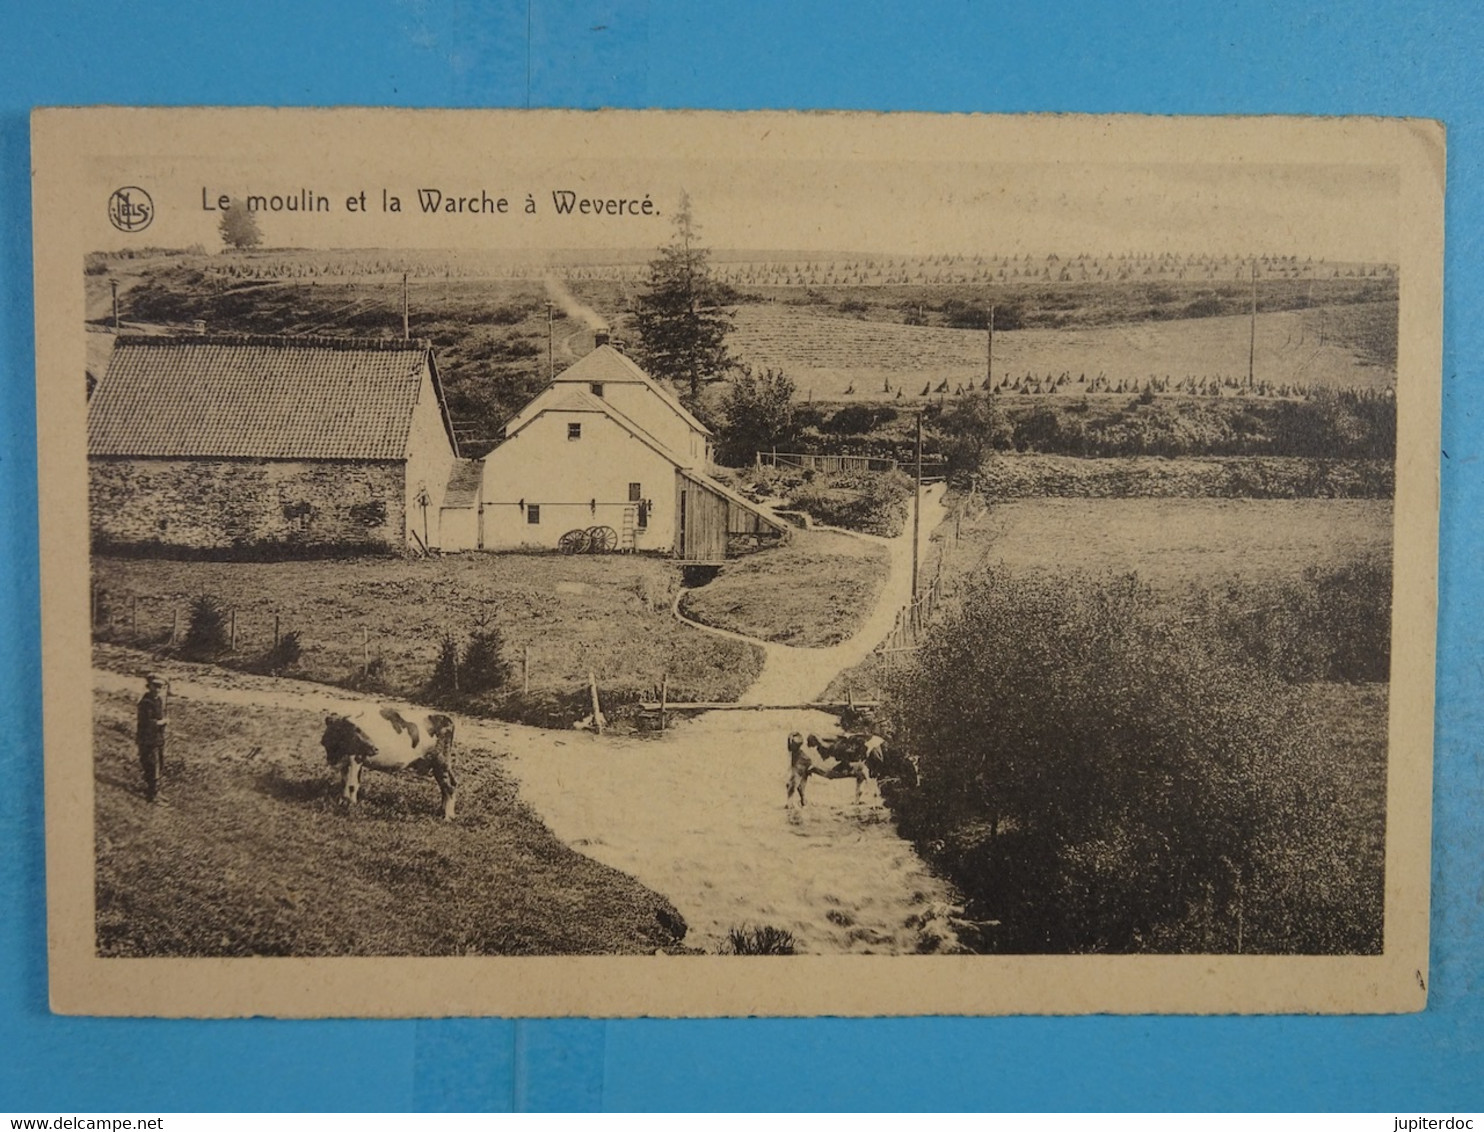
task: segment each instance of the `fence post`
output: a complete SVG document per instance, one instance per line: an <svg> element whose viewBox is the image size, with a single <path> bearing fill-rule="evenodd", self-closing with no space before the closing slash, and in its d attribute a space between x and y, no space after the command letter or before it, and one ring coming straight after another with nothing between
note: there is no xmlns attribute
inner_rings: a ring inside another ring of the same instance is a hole
<svg viewBox="0 0 1484 1132"><path fill-rule="evenodd" d="M137 595L131 595L130 602L130 622L129 626L131 638L137 635Z"/></svg>
<svg viewBox="0 0 1484 1132"><path fill-rule="evenodd" d="M230 638L229 651L235 652L237 647L237 619L235 606L229 612Z"/></svg>
<svg viewBox="0 0 1484 1132"><path fill-rule="evenodd" d="M179 634L179 608L172 608L172 622L170 638L170 643L172 646L177 643Z"/></svg>
<svg viewBox="0 0 1484 1132"><path fill-rule="evenodd" d="M280 616L278 612L275 612L274 617L273 640L273 647L276 652L280 644Z"/></svg>
<svg viewBox="0 0 1484 1132"><path fill-rule="evenodd" d="M363 625L362 630L362 654L363 658L362 671L364 677L369 671L369 636L367 627Z"/></svg>
<svg viewBox="0 0 1484 1132"><path fill-rule="evenodd" d="M523 695L529 694L530 651L529 644L523 645L522 660L522 679Z"/></svg>
<svg viewBox="0 0 1484 1132"><path fill-rule="evenodd" d="M595 734L601 736L604 729L603 719L601 713L596 679L594 671L590 669L589 674L592 712Z"/></svg>
<svg viewBox="0 0 1484 1132"><path fill-rule="evenodd" d="M660 704L659 723L661 732L666 729L666 716L668 672L666 671L662 673L662 678L660 688Z"/></svg>

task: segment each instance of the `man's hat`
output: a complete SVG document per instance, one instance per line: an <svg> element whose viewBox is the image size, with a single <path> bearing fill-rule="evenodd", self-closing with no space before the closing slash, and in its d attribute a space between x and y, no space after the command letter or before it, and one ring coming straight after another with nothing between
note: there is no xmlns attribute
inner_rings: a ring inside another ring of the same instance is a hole
<svg viewBox="0 0 1484 1132"><path fill-rule="evenodd" d="M146 676L146 685L153 687L160 687L164 686L165 681L158 673L151 673Z"/></svg>

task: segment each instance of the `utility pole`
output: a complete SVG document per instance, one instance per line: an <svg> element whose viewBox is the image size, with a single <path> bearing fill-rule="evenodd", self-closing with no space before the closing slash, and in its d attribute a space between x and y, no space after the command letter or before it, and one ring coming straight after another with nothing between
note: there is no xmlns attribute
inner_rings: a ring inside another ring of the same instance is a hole
<svg viewBox="0 0 1484 1132"><path fill-rule="evenodd" d="M988 314L987 372L988 387L992 392L994 387L993 378L993 341L995 326L995 304L990 304Z"/></svg>
<svg viewBox="0 0 1484 1132"><path fill-rule="evenodd" d="M912 576L912 598L915 602L918 595L919 577L919 551L921 512L922 478L922 413L920 409L916 412L915 469L915 486L913 516Z"/></svg>
<svg viewBox="0 0 1484 1132"><path fill-rule="evenodd" d="M402 277L402 296L403 300L402 307L403 333L404 340L410 339L410 325L408 279L408 272L403 272Z"/></svg>
<svg viewBox="0 0 1484 1132"><path fill-rule="evenodd" d="M1249 339L1249 376L1248 385L1250 390L1254 385L1255 353L1255 327L1257 311L1257 263L1254 258L1251 267L1251 313Z"/></svg>
<svg viewBox="0 0 1484 1132"><path fill-rule="evenodd" d="M546 306L548 329L548 383L554 381L554 326L553 303L547 299Z"/></svg>
<svg viewBox="0 0 1484 1132"><path fill-rule="evenodd" d="M117 279L110 279L112 291L112 320L114 333L117 334L120 328L118 298L118 283Z"/></svg>

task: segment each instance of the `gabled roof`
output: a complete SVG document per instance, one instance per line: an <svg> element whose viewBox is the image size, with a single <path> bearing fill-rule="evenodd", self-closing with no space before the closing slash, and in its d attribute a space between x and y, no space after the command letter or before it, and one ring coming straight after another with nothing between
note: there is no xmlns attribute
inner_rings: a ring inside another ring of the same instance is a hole
<svg viewBox="0 0 1484 1132"><path fill-rule="evenodd" d="M609 344L597 347L554 378L554 384L579 383L640 384L648 387L668 406L686 421L690 427L708 437L713 435L712 431L687 410L676 396L624 354Z"/></svg>
<svg viewBox="0 0 1484 1132"><path fill-rule="evenodd" d="M546 394L551 394L550 401L510 427L507 439L513 438L546 412L591 412L606 416L669 462L679 474L725 498L733 504L754 514L781 532L789 526L766 508L749 500L722 484L674 453L605 399L575 388L558 391L549 386L543 395L539 395L526 409L534 407ZM486 460L505 451L499 446L487 454Z"/></svg>
<svg viewBox="0 0 1484 1132"><path fill-rule="evenodd" d="M119 336L106 373L89 403L89 455L108 456L398 460L407 458L410 429L425 369L429 372L450 446L457 451L430 346L423 341L275 336L185 336Z"/></svg>
<svg viewBox="0 0 1484 1132"><path fill-rule="evenodd" d="M563 389L550 385L543 393L537 395L506 428L507 440L517 435L546 412L583 412L596 413L610 418L622 428L654 450L677 467L688 467L691 461L675 453L649 432L606 400L576 388Z"/></svg>

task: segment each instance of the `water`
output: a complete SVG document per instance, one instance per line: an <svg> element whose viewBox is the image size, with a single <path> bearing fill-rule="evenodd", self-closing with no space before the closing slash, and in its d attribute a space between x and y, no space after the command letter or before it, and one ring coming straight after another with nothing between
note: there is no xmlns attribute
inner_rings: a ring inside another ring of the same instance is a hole
<svg viewBox="0 0 1484 1132"><path fill-rule="evenodd" d="M560 746L510 735L511 767L527 800L559 838L579 851L627 873L669 898L688 921L687 944L716 952L734 927L772 926L792 932L799 953L910 953L956 949L948 921L955 896L898 835L872 784L857 807L853 780L811 780L806 808L786 808L787 733L794 729L830 735L839 729L834 717L813 711L725 711L677 722L662 738L628 739L574 734Z"/></svg>

